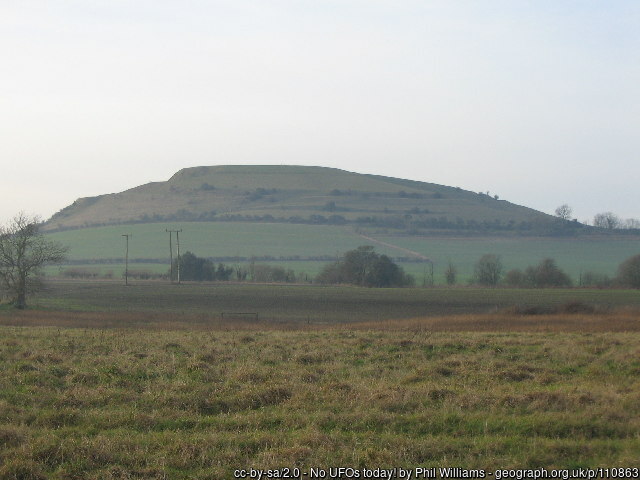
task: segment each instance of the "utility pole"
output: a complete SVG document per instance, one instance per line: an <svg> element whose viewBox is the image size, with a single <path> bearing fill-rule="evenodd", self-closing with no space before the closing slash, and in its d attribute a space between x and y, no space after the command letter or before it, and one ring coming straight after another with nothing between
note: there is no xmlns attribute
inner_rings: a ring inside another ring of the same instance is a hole
<svg viewBox="0 0 640 480"><path fill-rule="evenodd" d="M174 282L173 281L173 262L172 241L172 231L168 229L164 230L169 233L170 256L170 283Z"/></svg>
<svg viewBox="0 0 640 480"><path fill-rule="evenodd" d="M125 264L125 285L128 285L128 258L129 242L129 238L132 237L132 234L122 234L122 236L126 238L126 243Z"/></svg>
<svg viewBox="0 0 640 480"><path fill-rule="evenodd" d="M429 267L430 272L429 273L429 281L427 281L427 269L426 265L424 266L423 287L432 286L434 285L434 266L432 261L431 260L427 260Z"/></svg>
<svg viewBox="0 0 640 480"><path fill-rule="evenodd" d="M170 257L170 282L173 283L173 260L172 237L172 233L176 232L177 244L177 273L178 283L180 283L180 262L179 239L179 232L182 232L182 229L176 230L165 229L165 231L169 233Z"/></svg>
<svg viewBox="0 0 640 480"><path fill-rule="evenodd" d="M429 262L430 268L430 284L432 288L434 285L434 265L432 261Z"/></svg>
<svg viewBox="0 0 640 480"><path fill-rule="evenodd" d="M179 234L182 230L181 228L180 230L176 230L177 248L177 281L179 285L180 283L180 251Z"/></svg>

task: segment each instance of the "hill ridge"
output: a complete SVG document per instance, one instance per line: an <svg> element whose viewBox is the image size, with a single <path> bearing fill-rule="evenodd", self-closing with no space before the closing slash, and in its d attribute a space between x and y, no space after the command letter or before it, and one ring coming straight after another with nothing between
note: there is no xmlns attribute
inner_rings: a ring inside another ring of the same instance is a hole
<svg viewBox="0 0 640 480"><path fill-rule="evenodd" d="M419 234L427 230L451 230L520 232L549 231L558 228L558 219L538 211L487 195L445 185L372 174L362 174L331 167L292 165L214 165L182 168L165 181L147 183L116 193L80 198L51 217L43 227L48 231L118 224L175 221L241 221L324 224L353 224L361 227L398 229ZM564 222L561 229L566 229L571 222Z"/></svg>

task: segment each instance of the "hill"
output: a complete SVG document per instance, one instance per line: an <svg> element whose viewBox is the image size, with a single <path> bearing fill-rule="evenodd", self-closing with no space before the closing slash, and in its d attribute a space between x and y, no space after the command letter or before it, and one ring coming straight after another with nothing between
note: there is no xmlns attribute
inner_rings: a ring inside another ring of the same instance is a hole
<svg viewBox="0 0 640 480"><path fill-rule="evenodd" d="M400 230L414 234L444 230L479 232L548 233L572 231L583 226L572 222L560 222L552 216L481 193L470 192L460 188L389 177L354 173L332 168L296 166L207 166L181 169L166 182L153 182L122 192L82 198L58 212L44 226L44 230L50 231L119 224L185 221L230 221L337 225L352 224L357 226Z"/></svg>

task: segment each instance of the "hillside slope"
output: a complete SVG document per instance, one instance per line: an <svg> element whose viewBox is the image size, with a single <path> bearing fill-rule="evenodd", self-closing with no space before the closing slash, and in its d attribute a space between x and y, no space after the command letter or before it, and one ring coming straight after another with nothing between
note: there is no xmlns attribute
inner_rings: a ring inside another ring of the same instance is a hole
<svg viewBox="0 0 640 480"><path fill-rule="evenodd" d="M296 166L207 166L181 169L166 182L153 182L119 193L82 198L55 214L43 228L50 231L105 225L166 221L248 221L355 225L410 230L416 232L435 229L456 230L528 231L547 228L558 223L555 218L543 213L482 194L447 186L388 177L354 173L332 168Z"/></svg>

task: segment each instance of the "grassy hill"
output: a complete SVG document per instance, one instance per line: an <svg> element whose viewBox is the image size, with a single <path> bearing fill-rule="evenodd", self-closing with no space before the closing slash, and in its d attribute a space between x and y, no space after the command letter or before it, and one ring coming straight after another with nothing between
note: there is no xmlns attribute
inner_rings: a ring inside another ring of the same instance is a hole
<svg viewBox="0 0 640 480"><path fill-rule="evenodd" d="M437 230L524 232L553 230L559 223L555 218L540 212L491 197L487 194L470 192L459 188L388 177L353 173L333 168L294 166L212 166L188 168L179 171L166 182L153 182L123 192L79 199L53 216L43 228L48 231L116 224L179 221L238 221L343 225L354 224L364 227L389 228L415 233Z"/></svg>
<svg viewBox="0 0 640 480"><path fill-rule="evenodd" d="M53 238L71 247L70 259L77 268L118 275L123 269L123 233L132 233L129 256L134 268L158 273L167 271L169 249L166 228L181 229L181 250L233 264L246 262L252 257L259 257L258 261L277 262L298 272L315 275L328 260L360 245L369 244L398 261L421 282L427 274L427 260L434 264L434 281L442 284L446 267L450 260L458 270L460 282L464 282L472 275L474 262L484 253L502 255L506 269L525 267L551 256L578 282L582 272L591 271L613 276L619 263L637 252L637 235L595 235L595 230L575 222L565 222L540 212L483 194L466 191L459 188L388 177L353 173L331 168L294 166L213 166L182 169L165 182L149 183L123 192L79 199L53 216L44 226L44 230Z"/></svg>

